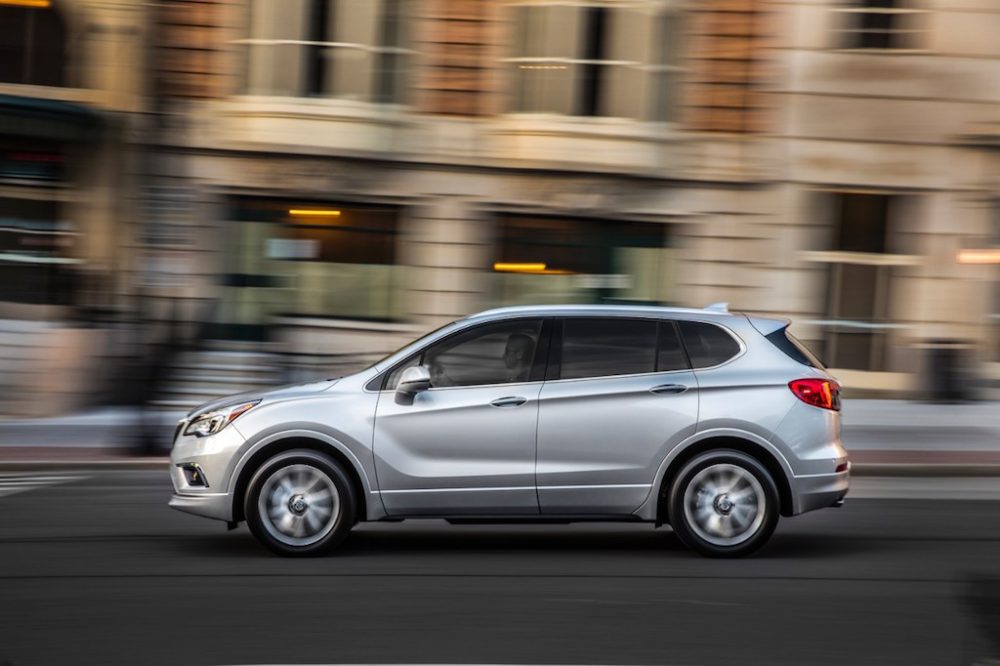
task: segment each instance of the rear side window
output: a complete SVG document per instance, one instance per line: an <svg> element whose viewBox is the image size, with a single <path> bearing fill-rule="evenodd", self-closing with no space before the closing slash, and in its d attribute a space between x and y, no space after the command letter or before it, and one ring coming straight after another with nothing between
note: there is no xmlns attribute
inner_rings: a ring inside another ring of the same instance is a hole
<svg viewBox="0 0 1000 666"><path fill-rule="evenodd" d="M693 367L702 368L718 365L727 361L737 355L740 350L739 344L732 336L719 326L703 322L681 321L679 324L682 337Z"/></svg>
<svg viewBox="0 0 1000 666"><path fill-rule="evenodd" d="M805 365L820 369L824 369L823 364L798 340L784 327L765 336L773 345L779 349L789 357L798 362Z"/></svg>
<svg viewBox="0 0 1000 666"><path fill-rule="evenodd" d="M670 321L663 321L660 325L659 341L656 370L659 372L685 370L689 369L686 357L678 335L676 326Z"/></svg>
<svg viewBox="0 0 1000 666"><path fill-rule="evenodd" d="M567 379L646 373L654 372L656 364L658 327L657 322L649 320L634 320L615 318L572 318L564 320L563 329L560 378Z"/></svg>

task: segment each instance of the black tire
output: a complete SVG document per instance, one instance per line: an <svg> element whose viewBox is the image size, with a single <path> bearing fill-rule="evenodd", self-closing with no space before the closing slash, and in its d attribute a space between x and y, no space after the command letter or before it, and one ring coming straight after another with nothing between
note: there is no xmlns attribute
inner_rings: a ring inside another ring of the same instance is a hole
<svg viewBox="0 0 1000 666"><path fill-rule="evenodd" d="M780 512L779 495L773 478L763 465L751 456L735 450L719 449L698 455L684 465L675 478L669 492L668 507L671 526L682 542L691 549L705 556L722 558L747 556L757 550L769 540L777 524ZM721 488L735 489L734 498ZM735 484L731 479L740 479Z"/></svg>
<svg viewBox="0 0 1000 666"><path fill-rule="evenodd" d="M262 464L251 478L244 500L244 513L249 529L260 542L275 553L285 556L315 556L331 551L345 539L355 522L355 512L358 505L350 479L339 463L324 454L310 450L292 450L275 455ZM303 532L302 536L295 536L299 531ZM317 522L321 526L313 530Z"/></svg>

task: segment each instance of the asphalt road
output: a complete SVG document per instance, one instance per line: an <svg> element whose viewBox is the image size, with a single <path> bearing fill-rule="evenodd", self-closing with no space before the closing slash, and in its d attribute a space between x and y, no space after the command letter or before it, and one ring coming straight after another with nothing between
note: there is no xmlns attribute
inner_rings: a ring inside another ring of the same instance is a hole
<svg viewBox="0 0 1000 666"><path fill-rule="evenodd" d="M0 478L0 664L195 664L346 663L703 664L975 664L1000 655L1000 503L993 500L852 499L845 507L782 521L771 544L754 558L737 561L709 561L686 552L667 529L619 525L453 527L437 521L361 526L337 555L309 561L274 558L258 547L244 527L228 533L222 525L168 509L169 483L162 472L118 472L73 479Z"/></svg>

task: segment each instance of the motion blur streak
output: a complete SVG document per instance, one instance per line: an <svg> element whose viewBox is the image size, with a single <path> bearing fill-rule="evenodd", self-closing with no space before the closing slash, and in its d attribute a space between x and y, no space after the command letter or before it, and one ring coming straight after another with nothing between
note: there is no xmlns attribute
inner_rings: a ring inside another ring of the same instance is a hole
<svg viewBox="0 0 1000 666"><path fill-rule="evenodd" d="M31 418L102 407L143 405L172 415L213 397L265 385L351 372L454 317L496 306L538 303L622 303L694 306L725 300L735 311L792 317L796 336L823 359L851 397L960 401L1000 398L1000 90L994 85L1000 16L990 2L920 4L912 0L527 1L523 0L169 0L145 4L122 0L1 0L0 5L0 400L0 416Z"/></svg>
<svg viewBox="0 0 1000 666"><path fill-rule="evenodd" d="M0 0L0 473L10 474L0 497L0 663L281 663L286 661L585 663L787 663L970 664L1000 657L996 501L971 498L1000 471L1000 8L990 0ZM896 475L976 475L980 480L910 498L851 499L840 512L802 518L756 559L734 565L688 559L668 536L624 527L458 530L366 526L346 556L291 565L260 555L247 536L168 511L164 473L106 472L164 454L177 420L198 404L237 392L355 372L421 334L458 317L494 306L551 303L629 303L701 307L727 301L734 312L794 319L793 333L830 368L842 388L844 443L856 468ZM540 271L498 270L495 265L545 265ZM50 485L43 477L95 476Z"/></svg>

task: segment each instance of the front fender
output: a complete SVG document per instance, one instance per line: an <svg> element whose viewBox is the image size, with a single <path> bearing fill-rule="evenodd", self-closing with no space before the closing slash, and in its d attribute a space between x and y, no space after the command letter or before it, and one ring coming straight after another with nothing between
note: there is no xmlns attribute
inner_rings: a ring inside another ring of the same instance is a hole
<svg viewBox="0 0 1000 666"><path fill-rule="evenodd" d="M310 423L283 423L277 426L259 432L249 438L232 458L231 467L227 474L234 504L240 500L237 496L237 482L245 471L247 465L256 454L281 441L294 438L306 439L321 443L336 451L346 459L353 469L361 483L367 509L366 520L376 520L386 514L374 482L374 470L370 455L358 455L354 448L371 451L359 442L353 448L344 442L349 440L336 430L320 424Z"/></svg>

